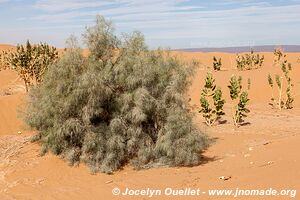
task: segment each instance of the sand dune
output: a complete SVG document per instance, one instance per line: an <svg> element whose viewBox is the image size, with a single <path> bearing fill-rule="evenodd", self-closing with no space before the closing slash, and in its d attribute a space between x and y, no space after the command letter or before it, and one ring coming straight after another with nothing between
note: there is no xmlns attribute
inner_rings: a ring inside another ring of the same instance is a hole
<svg viewBox="0 0 300 200"><path fill-rule="evenodd" d="M257 52L273 52L274 49L279 47L283 49L284 49L285 52L299 52L300 50L300 45L265 45L261 46L248 46L230 47L212 48L194 48L180 49L176 51L195 52L217 52L236 53L248 52L252 49Z"/></svg>
<svg viewBox="0 0 300 200"><path fill-rule="evenodd" d="M23 128L23 124L20 118L21 112L18 113L17 111L21 106L25 99L25 88L22 81L18 78L17 74L8 70L0 71L0 109L0 135L9 134L15 134Z"/></svg>
<svg viewBox="0 0 300 200"><path fill-rule="evenodd" d="M0 51L5 51L13 49L17 48L16 47L12 45L4 44L0 44Z"/></svg>
<svg viewBox="0 0 300 200"><path fill-rule="evenodd" d="M121 197L112 195L112 189L117 187L124 191L126 187L134 189L164 189L168 187L179 189L189 187L203 190L214 189L264 189L272 188L277 189L300 189L299 181L300 177L300 162L298 153L300 149L300 82L299 78L300 70L300 64L296 61L300 57L300 53L289 53L288 58L294 67L292 77L295 83L294 92L296 96L294 109L281 111L272 109L268 104L271 95L267 80L267 74L277 71L272 65L273 53L263 53L266 58L266 63L261 69L239 72L234 69L235 54L219 53L192 53L176 52L175 54L181 59L188 61L195 59L201 62L193 81L189 94L192 99L192 103L199 107L199 98L206 74L212 64L212 56L222 57L224 65L224 70L214 73L217 84L221 86L226 94L226 103L225 110L230 114L230 102L227 92L228 80L232 74L239 74L243 76L246 89L247 78L251 78L251 88L249 92L251 112L247 120L251 124L235 129L228 114L224 118L228 123L210 128L206 127L200 114L196 114L195 121L203 131L208 132L211 137L217 138L216 143L205 152L205 157L202 165L190 168L161 168L137 171L128 166L112 175L99 174L91 175L87 167L83 165L76 167L69 167L67 163L50 153L42 157L39 156L39 146L29 142L29 136L33 134L32 132L16 135L16 131L26 132L26 128L17 117L16 108L22 104L22 100L26 95L21 88L22 83L12 71L0 71L0 89L14 88L13 92L9 95L0 96L0 154L0 198L5 200L16 199L24 200L29 199L42 199L46 200L59 199L133 199L130 195ZM198 197L182 197L178 199L232 199L232 197L216 197L204 195ZM244 197L241 199L289 199L289 197L280 197L265 196L261 198L253 197ZM151 199L176 199L175 197L157 196ZM219 180L220 176L232 177L228 180ZM135 197L134 199L149 199L149 197Z"/></svg>

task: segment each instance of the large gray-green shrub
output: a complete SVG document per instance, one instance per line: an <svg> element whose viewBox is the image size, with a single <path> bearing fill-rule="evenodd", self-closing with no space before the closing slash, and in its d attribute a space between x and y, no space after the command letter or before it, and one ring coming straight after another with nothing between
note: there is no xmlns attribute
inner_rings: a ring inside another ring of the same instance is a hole
<svg viewBox="0 0 300 200"><path fill-rule="evenodd" d="M193 166L201 163L201 153L209 144L207 137L193 124L192 115L188 110L186 94L194 67L186 65L162 51L149 51L145 45L143 34L136 32L125 35L121 38L117 38L114 34L112 23L99 16L95 26L88 28L84 37L90 52L89 57L83 57L81 51L73 45L61 59L49 68L42 83L31 91L29 104L26 117L26 122L38 131L37 139L42 145L43 152L50 150L66 159L73 165L82 161L88 164L94 172L100 172L111 173L129 162L137 168L144 168L156 166Z"/></svg>

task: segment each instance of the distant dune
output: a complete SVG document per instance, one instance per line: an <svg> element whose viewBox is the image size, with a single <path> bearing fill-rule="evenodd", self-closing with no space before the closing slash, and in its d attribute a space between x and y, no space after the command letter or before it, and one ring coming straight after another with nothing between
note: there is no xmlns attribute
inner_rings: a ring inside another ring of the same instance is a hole
<svg viewBox="0 0 300 200"><path fill-rule="evenodd" d="M16 46L5 44L0 44L0 51L6 51L12 49L16 48L14 47Z"/></svg>
<svg viewBox="0 0 300 200"><path fill-rule="evenodd" d="M173 50L175 51L194 52L218 52L233 53L237 53L248 52L252 49L256 52L273 52L275 48L281 47L285 52L300 52L300 45L265 45L263 46L253 46L231 47L213 48L195 48L177 49Z"/></svg>
<svg viewBox="0 0 300 200"><path fill-rule="evenodd" d="M230 47L210 48L190 48L176 49L172 49L172 51L191 52L201 52L206 53L208 52L235 53L250 52L252 48L255 52L273 52L275 48L281 48L286 52L294 53L295 52L300 52L300 45L264 45L262 46L252 46ZM0 44L0 51L3 50L15 49L15 46L6 44ZM60 53L64 51L64 48L57 48ZM84 54L86 54L88 49L84 49Z"/></svg>

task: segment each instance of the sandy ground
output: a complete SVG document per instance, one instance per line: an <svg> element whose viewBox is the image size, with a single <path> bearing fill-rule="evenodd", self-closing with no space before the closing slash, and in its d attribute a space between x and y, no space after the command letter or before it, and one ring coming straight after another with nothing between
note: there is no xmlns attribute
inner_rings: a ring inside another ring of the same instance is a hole
<svg viewBox="0 0 300 200"><path fill-rule="evenodd" d="M160 168L137 171L128 166L112 175L98 174L92 176L86 166L72 167L59 158L51 154L40 157L38 144L29 143L29 137L34 133L28 130L17 116L17 111L22 105L22 100L26 96L22 82L12 71L0 71L0 200L18 199L22 200L86 199L92 200L117 199L233 199L232 195L219 197L202 194L196 197L188 196L169 196L161 195L150 198L146 196L112 196L112 189L118 187L123 193L126 188L135 189L156 189L164 191L166 188L181 189L189 188L196 189L206 192L210 189L267 189L271 188L279 190L286 189L297 189L300 193L300 158L299 154L300 146L300 81L299 77L300 71L300 64L296 61L300 57L300 53L288 53L288 60L293 63L294 68L293 72L294 90L296 97L294 110L273 110L268 104L271 94L267 81L267 73L276 71L271 65L273 57L271 53L263 53L266 57L266 65L261 69L239 72L232 68L235 55L223 53L175 53L179 58L186 60L196 59L201 61L189 93L196 110L199 105L199 99L204 77L212 64L212 56L222 57L224 64L224 70L214 73L217 83L228 93L227 87L229 78L233 74L242 74L246 88L247 78L251 78L251 88L249 92L251 113L247 119L248 124L237 129L233 127L230 116L226 115L224 119L228 123L217 125L211 128L207 127L203 124L203 119L200 114L196 114L195 121L203 131L207 132L211 137L216 138L216 142L205 152L202 165L190 168ZM245 197L239 197L234 199L290 199L290 196L284 196ZM230 113L231 106L227 94L225 110ZM220 180L221 176L231 177L227 180ZM297 194L296 199L300 199L300 194Z"/></svg>

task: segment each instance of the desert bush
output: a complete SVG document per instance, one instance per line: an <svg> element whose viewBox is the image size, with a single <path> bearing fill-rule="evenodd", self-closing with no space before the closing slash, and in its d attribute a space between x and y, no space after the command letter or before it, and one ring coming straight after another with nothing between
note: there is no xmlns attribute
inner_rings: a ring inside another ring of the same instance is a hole
<svg viewBox="0 0 300 200"><path fill-rule="evenodd" d="M248 94L246 91L242 91L242 77L240 76L237 78L236 76L232 76L230 80L230 82L228 86L230 92L230 96L232 100L232 106L233 104L232 111L232 116L234 124L237 127L239 127L242 122L244 122L244 118L247 117L247 113L251 112L250 111L247 107L247 105L249 101Z"/></svg>
<svg viewBox="0 0 300 200"><path fill-rule="evenodd" d="M33 74L32 78L37 84L41 83L43 76L50 65L55 62L58 58L58 52L56 48L54 47L52 47L45 43L41 43L36 45L35 45L31 48L33 48L32 61L32 66Z"/></svg>
<svg viewBox="0 0 300 200"><path fill-rule="evenodd" d="M259 54L254 54L254 52L255 51L251 50L250 54L240 55L238 54L236 58L237 68L237 69L242 71L243 70L247 70L256 69L262 67L264 60L264 56L260 56Z"/></svg>
<svg viewBox="0 0 300 200"><path fill-rule="evenodd" d="M217 59L214 55L213 60L213 67L215 71L220 71L222 66L222 63L221 58Z"/></svg>
<svg viewBox="0 0 300 200"><path fill-rule="evenodd" d="M222 92L220 88L215 85L215 80L212 75L211 73L208 73L206 78L205 80L205 84L201 94L200 103L202 109L198 112L202 113L206 123L209 126L211 126L217 121L221 118L221 116L225 114L223 110L223 106L225 102L225 101L222 97Z"/></svg>
<svg viewBox="0 0 300 200"><path fill-rule="evenodd" d="M201 153L210 143L206 135L199 130L193 123L193 114L189 112L186 96L187 89L191 82L191 77L194 72L194 66L182 63L161 50L151 51L145 46L143 34L136 32L127 34L120 38L115 36L112 23L99 16L96 21L96 25L88 28L84 36L85 41L90 51L90 57L83 57L79 48L69 48L65 55L46 72L43 82L30 91L30 100L25 121L39 132L37 138L45 151L50 150L66 159L72 164L83 162L90 166L92 171L110 173L119 169L127 163L131 163L136 168L145 168L162 165L167 166L192 166L201 163Z"/></svg>
<svg viewBox="0 0 300 200"><path fill-rule="evenodd" d="M31 45L29 41L27 41L26 45L17 45L16 50L6 51L2 52L1 59L1 69L8 69L16 71L21 79L23 80L27 91L28 92L30 86L34 85L35 83L39 83L42 81L42 77L49 65L56 61L58 57L58 53L56 48L52 47L45 43L41 43L36 45Z"/></svg>
<svg viewBox="0 0 300 200"><path fill-rule="evenodd" d="M286 56L281 49L275 49L274 52L274 59L273 66L278 67L280 67L282 72L281 75L275 74L271 75L270 73L268 76L268 82L272 90L272 94L271 101L270 105L275 108L282 109L282 108L289 109L293 108L292 104L294 100L292 93L293 84L290 75L290 73L292 69L292 64L287 62ZM278 95L275 98L274 91L275 85L276 87L277 86ZM285 87L285 92L284 89L284 85ZM275 81L276 85L274 84ZM286 86L284 84L285 82Z"/></svg>

